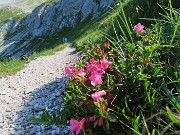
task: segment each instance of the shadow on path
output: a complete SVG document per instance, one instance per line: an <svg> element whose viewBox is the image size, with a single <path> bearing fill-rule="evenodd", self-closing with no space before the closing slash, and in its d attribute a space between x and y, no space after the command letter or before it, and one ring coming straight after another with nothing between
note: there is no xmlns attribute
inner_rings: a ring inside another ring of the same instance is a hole
<svg viewBox="0 0 180 135"><path fill-rule="evenodd" d="M58 105L62 105L62 101L63 95L65 88L65 84L67 80L67 78L59 78L59 79L44 85L41 87L37 89L32 93L25 93L23 94L28 94L29 99L28 101L24 103L24 105L20 111L18 112L17 113L16 126L13 134L18 135L63 135L68 134L68 130L67 127L59 126L60 125L56 126L55 125L51 126L45 125L41 123L35 123L31 121L27 120L29 116L33 116L37 117L41 115L45 109L48 109L48 112L50 112L54 111L58 109Z"/></svg>

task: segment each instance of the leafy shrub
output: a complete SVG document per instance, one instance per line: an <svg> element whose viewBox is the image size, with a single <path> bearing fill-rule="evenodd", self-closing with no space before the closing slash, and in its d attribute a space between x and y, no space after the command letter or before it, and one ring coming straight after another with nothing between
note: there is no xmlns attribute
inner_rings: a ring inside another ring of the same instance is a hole
<svg viewBox="0 0 180 135"><path fill-rule="evenodd" d="M114 27L115 38L107 34L106 33L106 38L110 41L98 46L90 45L86 47L82 59L75 65L68 65L65 69L65 73L68 75L69 79L64 99L65 106L63 112L57 112L51 115L46 110L42 120L42 118L31 118L31 120L45 122L51 124L55 124L66 123L67 120L70 120L71 128L71 132L76 131L76 134L82 133L87 134L178 134L180 125L180 94L180 59L180 53L179 36L180 16L170 4L168 11L164 10L167 15L162 15L163 19L158 20L154 19L155 23L148 28L139 23L132 28L122 9L123 16L119 16L123 22L124 26ZM116 32L118 28L121 32L120 33Z"/></svg>

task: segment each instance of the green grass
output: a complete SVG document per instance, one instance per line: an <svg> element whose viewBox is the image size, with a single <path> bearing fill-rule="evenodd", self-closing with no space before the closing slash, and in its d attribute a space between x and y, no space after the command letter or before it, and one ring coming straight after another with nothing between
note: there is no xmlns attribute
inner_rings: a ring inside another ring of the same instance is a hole
<svg viewBox="0 0 180 135"><path fill-rule="evenodd" d="M30 56L23 55L25 56L21 59L17 59L9 60L5 58L2 58L0 61L0 79L1 77L5 77L7 76L16 74L16 73L24 68L25 68L25 64L30 61L35 59L41 56L43 56L52 55L56 53L54 52L60 51L67 47L68 43L63 43L65 44L60 44L58 45L54 48L46 50L42 50L44 51L34 53Z"/></svg>
<svg viewBox="0 0 180 135"><path fill-rule="evenodd" d="M12 18L22 18L26 16L28 14L23 13L21 14L17 14L25 11L19 8L14 8L10 9L6 7L2 7L4 8L0 8L0 16L1 20L0 18L0 24L6 21L7 19Z"/></svg>
<svg viewBox="0 0 180 135"><path fill-rule="evenodd" d="M31 60L39 57L42 56L52 55L56 53L55 52L61 51L67 47L68 43L63 43L65 44L60 44L54 48L45 50L40 52L36 52L29 56L28 59Z"/></svg>
<svg viewBox="0 0 180 135"><path fill-rule="evenodd" d="M12 75L23 69L25 66L24 67L25 61L23 60L13 60L7 61L9 60L2 60L4 61L0 61L0 78L3 77L4 77L8 75Z"/></svg>
<svg viewBox="0 0 180 135"><path fill-rule="evenodd" d="M55 4L61 0L50 0L43 3L47 6L48 6L52 4Z"/></svg>

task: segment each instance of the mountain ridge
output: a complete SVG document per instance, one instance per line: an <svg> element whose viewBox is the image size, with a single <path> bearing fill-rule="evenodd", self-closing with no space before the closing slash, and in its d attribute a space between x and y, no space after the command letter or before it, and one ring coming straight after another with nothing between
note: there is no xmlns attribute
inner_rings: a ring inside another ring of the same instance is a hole
<svg viewBox="0 0 180 135"><path fill-rule="evenodd" d="M95 18L103 12L107 10L109 6L113 3L114 0L100 0L100 4L96 1L92 0L60 0L60 1L49 4L51 5L43 4L42 4L33 10L31 14L30 14L19 22L18 24L14 25L11 26L8 30L8 38L6 35L5 40L5 41L1 44L7 48L0 52L0 56L6 57L17 58L21 57L24 55L29 55L35 51L39 51L40 45L44 44L47 37L52 36L64 28L68 27L73 28L77 23L81 23L82 22L90 16L90 20ZM35 39L39 40L37 44L33 45L30 43ZM0 26L0 31L2 28L5 24L2 26Z"/></svg>

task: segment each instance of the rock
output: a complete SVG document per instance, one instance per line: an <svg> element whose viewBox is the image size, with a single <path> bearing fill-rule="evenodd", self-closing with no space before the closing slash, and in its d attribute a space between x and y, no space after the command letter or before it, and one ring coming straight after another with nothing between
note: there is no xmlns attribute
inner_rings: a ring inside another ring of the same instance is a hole
<svg viewBox="0 0 180 135"><path fill-rule="evenodd" d="M0 123L3 123L4 122L2 113L0 111Z"/></svg>
<svg viewBox="0 0 180 135"><path fill-rule="evenodd" d="M77 60L77 54L67 55L75 50L69 46L68 47L52 56L41 57L34 60L26 65L26 68L19 72L15 75L6 77L7 78L0 79L0 90L2 86L5 91L8 88L10 92L6 93L4 91L4 96L0 94L0 134L3 135L25 135L23 134L32 135L37 134L41 135L52 134L58 134L60 135L65 133L63 132L69 132L69 128L64 127L60 126L48 126L41 123L37 123L27 120L31 116L39 117L43 113L44 109L48 108L48 112L52 112L57 109L58 103L61 102L63 106L62 99L63 97L59 94L64 92L65 89L58 89L57 87L65 84L64 79L60 79L58 78L63 78L63 71L67 61L73 60ZM53 72L53 75L51 77L47 71ZM48 88L54 85L54 91ZM58 86L56 80L57 78L60 80ZM25 96L28 98L21 98ZM45 76L40 75L43 73ZM8 87L11 86L11 88ZM13 89L16 88L16 90ZM33 70L33 75L32 73ZM56 133L59 132L61 133Z"/></svg>
<svg viewBox="0 0 180 135"><path fill-rule="evenodd" d="M15 135L22 135L24 133L23 130L19 129L20 130L16 131Z"/></svg>
<svg viewBox="0 0 180 135"><path fill-rule="evenodd" d="M35 135L43 135L41 134L43 133L39 132Z"/></svg>
<svg viewBox="0 0 180 135"><path fill-rule="evenodd" d="M14 115L10 118L14 121L16 121L18 118L18 116L16 115Z"/></svg>
<svg viewBox="0 0 180 135"><path fill-rule="evenodd" d="M48 133L48 134L55 135L56 131L57 130L53 130L49 132Z"/></svg>
<svg viewBox="0 0 180 135"><path fill-rule="evenodd" d="M25 117L21 117L18 121L18 122L22 123L26 118Z"/></svg>
<svg viewBox="0 0 180 135"><path fill-rule="evenodd" d="M56 92L56 96L59 97L61 94L61 92Z"/></svg>
<svg viewBox="0 0 180 135"><path fill-rule="evenodd" d="M11 110L12 109L8 108L7 107L6 112L11 112Z"/></svg>
<svg viewBox="0 0 180 135"><path fill-rule="evenodd" d="M57 96L53 93L54 94L50 95L50 100L54 100L56 97Z"/></svg>
<svg viewBox="0 0 180 135"><path fill-rule="evenodd" d="M5 124L1 123L0 124L0 129L3 129L3 125Z"/></svg>
<svg viewBox="0 0 180 135"><path fill-rule="evenodd" d="M35 134L36 132L36 127L34 126L30 131L29 135L30 134Z"/></svg>
<svg viewBox="0 0 180 135"><path fill-rule="evenodd" d="M39 126L37 126L36 131L39 132L41 131L41 127Z"/></svg>
<svg viewBox="0 0 180 135"><path fill-rule="evenodd" d="M41 111L45 109L45 107L40 104L35 104L34 106L34 110L37 111Z"/></svg>
<svg viewBox="0 0 180 135"><path fill-rule="evenodd" d="M42 4L33 10L31 14L27 15L27 17L21 20L16 19L16 20L11 19L5 23L1 26L0 27L0 31L4 31L8 30L8 32L12 35L8 40L3 42L4 47L0 53L1 56L8 56L12 54L14 54L10 57L16 58L29 55L36 51L38 51L39 45L34 46L36 45L31 46L31 49L26 50L31 44L32 39L37 39L41 41L41 43L45 43L46 41L47 40L43 37L48 37L52 35L66 27L73 27L78 23L82 22L83 21L91 14L92 18L93 19L106 10L111 5L114 0L100 0L100 4L95 1L97 0L59 0L59 2L55 3L53 3L48 6L46 4ZM22 44L22 39L24 39L24 42ZM42 75L43 73L39 75L43 76ZM20 45L17 43L21 43ZM50 72L48 73L52 73L54 72Z"/></svg>

